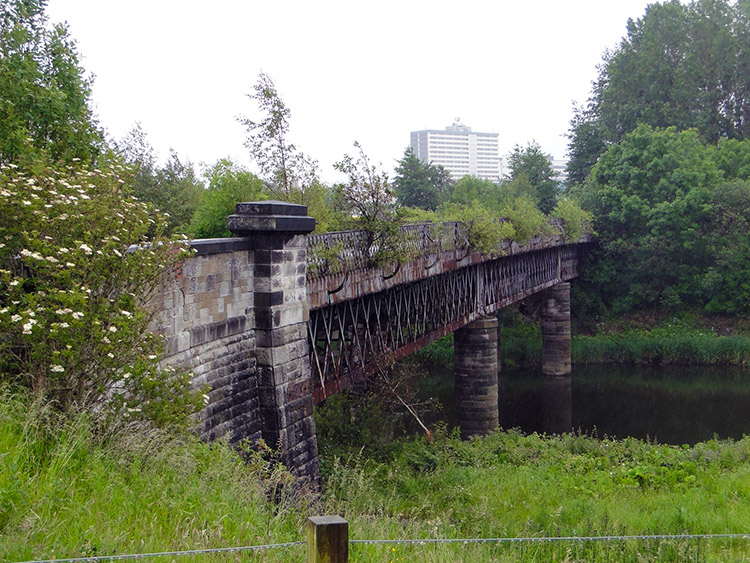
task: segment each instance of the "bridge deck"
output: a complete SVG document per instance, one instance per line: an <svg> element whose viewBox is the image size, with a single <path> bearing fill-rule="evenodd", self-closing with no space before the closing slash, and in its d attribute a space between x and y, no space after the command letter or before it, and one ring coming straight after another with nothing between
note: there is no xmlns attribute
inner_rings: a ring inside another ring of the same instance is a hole
<svg viewBox="0 0 750 563"><path fill-rule="evenodd" d="M561 234L534 237L526 246L505 242L502 256L492 257L471 251L455 223L442 228L444 233L453 227L453 236L432 237L434 226L426 225L411 226L410 259L399 267L387 269L366 268L366 257L344 251L340 260L330 259L324 263L314 263L308 274L308 299L311 311L308 326L308 338L314 383L314 399L318 402L439 338L475 320L491 314L500 308L578 275L580 244L567 244ZM356 241L357 232L311 236L308 245L314 259L316 247L342 245L340 240Z"/></svg>
<svg viewBox="0 0 750 563"><path fill-rule="evenodd" d="M386 268L370 268L362 242L362 233L358 231L335 232L308 236L308 250L307 292L310 309L317 309L442 274L446 272L488 261L498 257L481 254L472 250L462 224L458 222L446 222L409 225L403 228L407 258L403 264ZM542 249L563 246L567 244L561 231L553 234L535 235L524 246L509 240L502 241L499 255L505 257L537 251ZM587 236L582 242L589 241Z"/></svg>

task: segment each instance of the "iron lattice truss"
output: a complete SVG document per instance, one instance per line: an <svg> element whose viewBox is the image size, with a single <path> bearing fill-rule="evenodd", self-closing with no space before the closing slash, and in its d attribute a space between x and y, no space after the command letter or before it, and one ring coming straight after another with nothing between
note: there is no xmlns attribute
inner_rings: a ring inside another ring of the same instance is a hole
<svg viewBox="0 0 750 563"><path fill-rule="evenodd" d="M565 245L517 255L503 257L455 269L411 283L402 285L311 311L308 326L309 351L314 383L314 395L316 403L344 389L390 363L475 320L491 314L503 307L578 275L578 245Z"/></svg>

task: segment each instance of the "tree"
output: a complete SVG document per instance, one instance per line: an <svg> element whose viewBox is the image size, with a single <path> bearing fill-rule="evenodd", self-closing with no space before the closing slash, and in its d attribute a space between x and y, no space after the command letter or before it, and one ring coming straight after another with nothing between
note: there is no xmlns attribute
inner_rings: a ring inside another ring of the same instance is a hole
<svg viewBox="0 0 750 563"><path fill-rule="evenodd" d="M403 251L400 244L401 238L402 214L396 204L396 199L386 173L378 171L377 167L372 164L359 143L355 141L354 145L358 152L356 158L346 154L341 161L334 164L336 169L347 175L348 181L338 187L337 196L341 207L350 217L350 227L364 232L363 251L367 257L371 266L381 266L400 262Z"/></svg>
<svg viewBox="0 0 750 563"><path fill-rule="evenodd" d="M266 73L260 73L254 88L255 93L247 96L257 103L262 116L258 122L245 117L238 119L247 129L247 139L245 143L260 170L262 179L273 196L282 199L288 199L289 194L296 190L304 191L306 187L317 182L317 163L304 155L288 140L291 112L279 95L271 78Z"/></svg>
<svg viewBox="0 0 750 563"><path fill-rule="evenodd" d="M188 229L190 236L197 238L220 238L232 236L226 225L226 216L235 213L236 204L240 202L256 201L266 199L263 183L256 175L226 159L221 159L203 172L207 180L207 188L202 192L200 201Z"/></svg>
<svg viewBox="0 0 750 563"><path fill-rule="evenodd" d="M703 273L701 284L707 311L712 312L745 315L750 311L750 181L733 181L720 185L710 197L712 213L707 229L707 239L708 250L713 257L712 264Z"/></svg>
<svg viewBox="0 0 750 563"><path fill-rule="evenodd" d="M318 179L317 162L303 154L297 147L288 140L291 112L279 95L273 82L267 74L261 72L254 88L255 93L247 97L257 102L262 118L256 121L244 117L239 120L247 129L247 139L245 144L259 168L266 192L273 198L307 206L309 214L316 219L316 232L324 232L338 226L339 222L330 204L331 193Z"/></svg>
<svg viewBox="0 0 750 563"><path fill-rule="evenodd" d="M568 188L578 185L583 183L591 169L606 149L607 145L601 125L592 109L576 108L568 132L569 143L568 148L568 162L566 166Z"/></svg>
<svg viewBox="0 0 750 563"><path fill-rule="evenodd" d="M98 127L89 106L91 80L84 77L75 46L64 25L50 26L44 12L46 0L5 0L0 9L0 162L25 166L42 154L55 161L62 160L69 162L76 158L89 162L104 150L103 134Z"/></svg>
<svg viewBox="0 0 750 563"><path fill-rule="evenodd" d="M516 180L523 176L528 180L535 192L535 200L538 208L544 213L549 213L554 208L557 197L557 186L552 169L549 156L543 153L540 146L536 141L532 141L523 149L517 144L510 156L509 163L511 180Z"/></svg>
<svg viewBox="0 0 750 563"><path fill-rule="evenodd" d="M167 217L166 234L184 231L190 223L198 205L203 189L202 183L196 177L191 161L182 162L174 150L170 150L170 158L164 166L157 166L155 153L148 140L139 122L122 141L118 142L116 148L127 164L131 166L133 175L132 180L133 194L141 201L152 204Z"/></svg>
<svg viewBox="0 0 750 563"><path fill-rule="evenodd" d="M704 141L715 144L722 138L744 139L750 132L750 90L746 78L750 65L750 21L746 3L731 3L727 0L696 0L685 6L677 0L671 0L661 4L650 4L642 18L628 21L627 34L617 49L606 54L586 108L578 112L571 123L568 168L572 183L581 182L606 147L619 142L640 123L659 128L676 127L679 131L694 127Z"/></svg>
<svg viewBox="0 0 750 563"><path fill-rule="evenodd" d="M619 144L611 146L600 158L583 186L573 191L585 209L593 213L600 246L588 281L596 281L596 290L616 312L656 305L702 304L700 280L712 263L713 257L707 246L706 227L712 216L710 202L712 193L722 180L722 175L715 163L714 148L706 146L695 130L679 132L675 129L656 130L641 124Z"/></svg>
<svg viewBox="0 0 750 563"><path fill-rule="evenodd" d="M477 178L473 176L465 176L454 184L453 188L447 202L449 204L458 204L466 206L471 206L475 202L494 213L496 217L500 215L500 209L504 200L503 190L499 185L489 180Z"/></svg>
<svg viewBox="0 0 750 563"><path fill-rule="evenodd" d="M398 161L394 183L395 193L400 203L405 206L434 211L444 199L451 185L450 173L442 166L424 162L415 155L410 146L404 152L402 159Z"/></svg>

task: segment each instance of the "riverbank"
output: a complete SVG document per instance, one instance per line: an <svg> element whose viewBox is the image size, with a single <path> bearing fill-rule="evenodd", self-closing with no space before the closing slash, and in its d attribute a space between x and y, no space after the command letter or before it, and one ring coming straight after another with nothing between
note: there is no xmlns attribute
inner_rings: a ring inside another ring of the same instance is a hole
<svg viewBox="0 0 750 563"><path fill-rule="evenodd" d="M462 538L547 537L691 533L750 529L750 463L750 437L738 442L711 441L691 448L665 446L634 440L601 440L575 435L554 436L524 435L511 431L465 442L454 436L438 436L430 442L423 439L399 442L386 463L368 459L367 449L346 459L336 458L326 481L328 507L347 514L357 537ZM689 542L617 542L544 545L484 546L398 547L396 553L407 560L462 561L491 560L497 561L608 560L693 561L696 545ZM750 544L720 545L706 545L701 561L742 561L750 555ZM361 547L358 560L376 560L386 550Z"/></svg>
<svg viewBox="0 0 750 563"><path fill-rule="evenodd" d="M678 317L661 311L626 316L612 320L593 323L574 322L571 349L572 362L580 364L615 363L645 365L725 365L750 366L750 327L747 319L701 315L687 312ZM503 364L509 367L535 365L541 362L542 339L538 321L526 318L514 311L505 311L501 317L501 357Z"/></svg>
<svg viewBox="0 0 750 563"><path fill-rule="evenodd" d="M270 452L251 456L248 464L223 443L204 445L191 436L166 434L135 427L107 436L97 436L95 426L87 415L61 425L50 413L6 393L0 395L0 558L6 561L208 549L302 541L305 518L317 514L342 514L349 522L351 539L449 539L663 534L746 533L750 525L750 437L739 441L711 441L691 447L674 447L634 440L598 440L585 436L547 437L500 431L484 438L465 441L438 431L430 442L424 439L398 440L373 459L366 443L348 443L348 454L326 458L322 497L301 496L291 492L288 473L274 463ZM744 561L750 554L748 540L667 540L637 541L615 540L606 542L584 542L493 544L353 544L350 554L355 561L493 561L612 560L691 561ZM254 557L262 561L304 560L304 545L259 551ZM191 554L190 561L226 561L226 554Z"/></svg>
<svg viewBox="0 0 750 563"><path fill-rule="evenodd" d="M498 431L487 437L464 442L437 427L431 439L392 439L395 422L373 404L353 409L338 395L316 413L323 480L322 497L294 494L290 476L267 449L243 459L224 444L204 444L189 435L171 435L134 426L109 436L98 436L94 422L85 415L63 424L50 411L3 390L0 403L0 559L10 561L52 558L221 548L301 541L306 516L325 513L344 515L350 523L351 539L434 539L624 535L746 533L750 526L750 436L739 440L711 440L691 446L672 446L634 439L617 440L580 435L549 436ZM435 561L534 561L591 559L685 561L700 552L702 561L743 561L750 557L750 542L711 540L618 541L516 544L352 545L352 554L357 561L408 560ZM537 325L522 319L503 325L504 363L532 361L542 348ZM612 342L621 347L619 338L669 341L702 329L673 324L654 328L628 326L575 337L574 342ZM265 562L304 558L303 547L268 550L257 557ZM434 362L446 363L453 350L449 337L422 352ZM708 340L732 341L745 335L709 333L690 341L695 349ZM224 561L220 555L199 555L194 561Z"/></svg>

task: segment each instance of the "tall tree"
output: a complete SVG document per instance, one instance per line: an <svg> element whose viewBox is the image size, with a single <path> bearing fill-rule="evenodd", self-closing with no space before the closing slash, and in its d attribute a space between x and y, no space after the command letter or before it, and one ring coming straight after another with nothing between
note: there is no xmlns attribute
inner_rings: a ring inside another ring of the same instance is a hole
<svg viewBox="0 0 750 563"><path fill-rule="evenodd" d="M717 165L713 147L706 145L694 130L679 132L675 129L656 130L641 124L621 142L609 148L594 167L584 185L574 190L585 208L593 213L596 220L595 228L599 236L600 250L595 255L597 265L591 267L586 277L595 283L594 289L616 312L656 305L704 304L700 280L713 263L714 257L708 247L711 231L706 228L712 221L711 199L715 189L722 183L722 175Z"/></svg>
<svg viewBox="0 0 750 563"><path fill-rule="evenodd" d="M728 0L696 0L686 5L677 0L651 4L642 18L628 21L627 34L617 49L606 54L586 108L575 115L571 124L568 171L573 182L580 182L609 144L618 143L640 123L662 128L675 126L679 131L695 127L705 141L714 144L721 138L745 138L750 132L750 87L746 78L750 68L750 20L746 3L732 3Z"/></svg>
<svg viewBox="0 0 750 563"><path fill-rule="evenodd" d="M243 116L238 120L247 128L247 138L245 144L259 168L261 175L269 190L276 197L287 199L294 190L304 191L306 187L317 182L317 163L303 154L289 139L289 123L291 112L279 95L275 85L270 77L264 73L260 73L257 82L254 86L254 93L247 96L257 103L262 117L257 121Z"/></svg>
<svg viewBox="0 0 750 563"><path fill-rule="evenodd" d="M554 178L549 156L543 153L540 146L536 141L532 141L524 148L516 145L509 159L509 163L511 180L517 180L523 176L527 179L534 189L537 207L544 213L548 213L554 209L557 199L557 183Z"/></svg>
<svg viewBox="0 0 750 563"><path fill-rule="evenodd" d="M89 105L91 81L84 76L74 42L63 25L51 26L44 12L47 0L7 0L0 4L0 163L19 162L22 158L33 159L38 156L46 156L53 160L69 161L75 158L89 161L104 149L103 135L97 125Z"/></svg>
<svg viewBox="0 0 750 563"><path fill-rule="evenodd" d="M450 173L442 166L424 162L415 155L411 147L407 147L396 168L396 175L393 183L396 195L401 205L434 211L445 198L452 183Z"/></svg>
<svg viewBox="0 0 750 563"><path fill-rule="evenodd" d="M170 234L187 228L191 221L203 192L203 183L196 177L192 162L182 161L174 150L170 151L170 156L165 166L158 166L156 155L140 124L136 124L126 137L117 144L116 148L123 158L132 168L132 182L133 194L141 201L152 204L167 216L167 233Z"/></svg>

